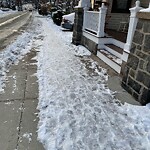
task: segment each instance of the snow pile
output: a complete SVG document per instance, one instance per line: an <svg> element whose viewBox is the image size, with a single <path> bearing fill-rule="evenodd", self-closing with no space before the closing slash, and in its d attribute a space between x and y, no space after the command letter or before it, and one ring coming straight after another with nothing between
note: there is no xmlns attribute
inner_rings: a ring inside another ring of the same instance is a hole
<svg viewBox="0 0 150 150"><path fill-rule="evenodd" d="M4 50L0 52L0 93L3 93L4 91L5 83L7 79L6 77L6 73L8 72L10 67L11 67L12 64L17 64L18 62L18 60L22 59L24 56L25 55L31 50L32 46L33 39L37 34L36 28L35 31L28 30L30 31L26 32L19 36L15 42L4 49Z"/></svg>
<svg viewBox="0 0 150 150"><path fill-rule="evenodd" d="M18 11L11 11L13 10L5 11L0 10L0 18L4 17L10 14L16 13Z"/></svg>
<svg viewBox="0 0 150 150"><path fill-rule="evenodd" d="M145 9L140 10L140 12L150 12L150 4L149 2L149 7Z"/></svg>
<svg viewBox="0 0 150 150"><path fill-rule="evenodd" d="M112 92L106 87L105 83L108 77L106 73L106 70L100 67L87 56L77 57L77 47L71 44L70 33L63 33L60 28L53 25L52 21L47 19L40 19L43 23L42 30L44 31L40 34L44 37L42 40L35 41L40 51L38 55L38 69L39 91L39 101L38 108L40 111L39 115L38 136L39 139L43 144L46 150L54 150L58 149L67 150L107 150L111 149L122 150L143 150L150 150L150 110L146 105L145 107L139 106L134 106L127 104L122 106L114 97Z"/></svg>
<svg viewBox="0 0 150 150"><path fill-rule="evenodd" d="M88 55L86 56L91 55L91 52L89 51L84 47L80 45L76 47L75 48L75 54L78 56L83 56Z"/></svg>
<svg viewBox="0 0 150 150"><path fill-rule="evenodd" d="M71 21L73 24L74 22L75 13L70 13L72 14L64 15L62 17L63 19Z"/></svg>

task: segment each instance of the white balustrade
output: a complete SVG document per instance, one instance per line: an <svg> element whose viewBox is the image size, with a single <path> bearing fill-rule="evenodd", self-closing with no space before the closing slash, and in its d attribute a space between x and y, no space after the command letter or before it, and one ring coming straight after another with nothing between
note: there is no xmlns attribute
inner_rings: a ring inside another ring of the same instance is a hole
<svg viewBox="0 0 150 150"><path fill-rule="evenodd" d="M124 51L128 53L130 53L131 46L133 38L136 28L138 20L137 16L136 16L138 12L143 8L141 7L140 6L140 1L136 1L136 6L132 8L130 8L130 14L131 12L130 18L128 31L126 43L124 47Z"/></svg>
<svg viewBox="0 0 150 150"><path fill-rule="evenodd" d="M87 11L87 7L85 8L84 9L84 19L83 26L83 30L86 30L90 32L91 30L91 32L96 34L99 37L104 37L105 32L104 34L105 19L107 10L107 9L104 5L103 3L101 8L99 8L99 12L95 11Z"/></svg>
<svg viewBox="0 0 150 150"><path fill-rule="evenodd" d="M87 11L85 12L84 21L84 29L86 29L90 31L95 32L97 35L98 30L99 12L93 11Z"/></svg>
<svg viewBox="0 0 150 150"><path fill-rule="evenodd" d="M103 2L102 5L99 9L99 20L98 33L97 32L98 37L104 37L105 33L104 34L105 22L107 10L107 6L106 8Z"/></svg>

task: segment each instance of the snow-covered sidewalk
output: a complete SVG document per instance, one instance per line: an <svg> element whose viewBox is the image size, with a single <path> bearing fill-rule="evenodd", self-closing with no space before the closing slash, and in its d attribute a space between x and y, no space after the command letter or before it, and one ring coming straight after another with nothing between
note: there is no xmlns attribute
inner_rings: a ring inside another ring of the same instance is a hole
<svg viewBox="0 0 150 150"><path fill-rule="evenodd" d="M114 97L112 92L106 87L105 83L108 78L106 70L98 66L88 55L90 55L89 51L81 46L77 47L71 44L71 33L64 32L58 27L48 18L38 18L41 22L38 29L41 30L40 38L36 40L34 44L39 48L38 61L38 74L37 72L39 83L39 101L38 108L40 112L39 115L38 138L43 144L46 150L150 150L150 110L149 106L133 106L128 104L120 105Z"/></svg>

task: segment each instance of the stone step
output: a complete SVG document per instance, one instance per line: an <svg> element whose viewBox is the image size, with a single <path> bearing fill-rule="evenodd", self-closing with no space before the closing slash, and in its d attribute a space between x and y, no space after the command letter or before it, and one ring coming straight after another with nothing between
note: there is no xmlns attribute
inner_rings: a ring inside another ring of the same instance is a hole
<svg viewBox="0 0 150 150"><path fill-rule="evenodd" d="M123 49L115 45L111 44L106 44L106 46L112 49L121 54L123 54Z"/></svg>
<svg viewBox="0 0 150 150"><path fill-rule="evenodd" d="M101 50L98 50L97 53L97 57L99 58L103 61L118 73L120 73L121 69L122 60L118 57L114 55L105 49Z"/></svg>
<svg viewBox="0 0 150 150"><path fill-rule="evenodd" d="M106 50L113 55L121 59L123 53L123 49L113 44L105 44L104 47L105 51Z"/></svg>

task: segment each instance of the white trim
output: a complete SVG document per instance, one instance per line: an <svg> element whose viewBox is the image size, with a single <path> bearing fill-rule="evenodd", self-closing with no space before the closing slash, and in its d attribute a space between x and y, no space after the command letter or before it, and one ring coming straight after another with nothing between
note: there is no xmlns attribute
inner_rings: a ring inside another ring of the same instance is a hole
<svg viewBox="0 0 150 150"><path fill-rule="evenodd" d="M98 44L98 37L95 35L89 32L84 30L83 32L83 36L87 37L89 39Z"/></svg>
<svg viewBox="0 0 150 150"><path fill-rule="evenodd" d="M126 62L127 62L129 55L130 54L124 51L122 56L121 59Z"/></svg>
<svg viewBox="0 0 150 150"><path fill-rule="evenodd" d="M124 49L124 46L126 44L118 40L114 39L113 38L112 44L118 46L120 48Z"/></svg>
<svg viewBox="0 0 150 150"><path fill-rule="evenodd" d="M92 32L95 32L96 34L94 34L97 36L97 32L96 30L93 30L89 28L85 27L84 30L86 30L84 31L88 30ZM87 31L87 32L88 32L89 31ZM93 33L92 34L94 35Z"/></svg>
<svg viewBox="0 0 150 150"><path fill-rule="evenodd" d="M107 64L118 73L120 74L121 68L122 67L107 57L99 51L97 53L97 57L99 58Z"/></svg>

